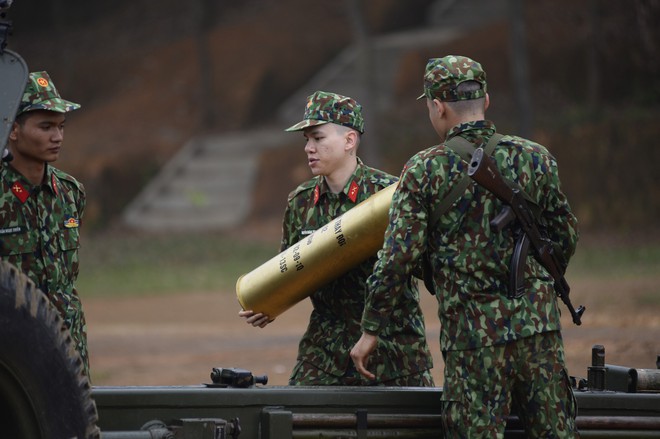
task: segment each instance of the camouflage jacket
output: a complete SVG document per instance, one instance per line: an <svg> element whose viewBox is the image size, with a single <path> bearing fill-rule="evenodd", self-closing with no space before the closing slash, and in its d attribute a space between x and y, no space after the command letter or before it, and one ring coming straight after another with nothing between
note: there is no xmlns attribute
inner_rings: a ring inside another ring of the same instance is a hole
<svg viewBox="0 0 660 439"><path fill-rule="evenodd" d="M336 376L343 375L351 363L349 352L361 335L360 323L367 291L366 282L375 261L374 256L349 272L310 295L313 307L308 327L299 344L298 361L304 360L311 363L326 373ZM281 250L288 248L380 190L396 182L396 178L383 172L366 166L359 160L357 169L341 193L335 195L328 188L323 177L316 177L301 185L289 195L287 208L284 217ZM432 358L426 342L424 319L418 303L418 293L416 282L410 278L406 278L400 290L403 300L392 306L392 325L385 328L374 356L370 360L379 382L423 371L432 368Z"/></svg>
<svg viewBox="0 0 660 439"><path fill-rule="evenodd" d="M441 144L420 152L410 159L403 170L399 185L393 196L386 242L368 283L370 292L362 321L363 330L380 333L393 323L390 317L394 304L400 300L411 265L428 249L439 303L438 313L441 324L440 342L442 350L463 350L504 343L538 333L560 329L560 312L551 277L532 256L532 248L527 259L525 278L526 295L518 299L507 299L509 263L514 247L514 230L509 226L501 233L491 232L489 223L504 205L485 189L471 181L463 195L433 228L429 228L428 217L467 172L467 165L455 152ZM541 222L550 239L559 244L567 261L574 252L578 237L577 222L560 187L556 161L542 145L517 137L505 136L492 154L503 176L519 184L542 209ZM447 139L460 135L476 146L484 146L496 129L492 122L483 120L454 126L449 132Z"/></svg>
<svg viewBox="0 0 660 439"><path fill-rule="evenodd" d="M79 228L85 205L85 193L82 184L64 172L47 165L44 183L34 186L8 164L3 162L0 166L0 183L2 187L0 194L0 258L16 266L28 276L45 293L56 307L71 331L73 338L86 363L86 343L84 318L79 298L74 286L79 270L78 252L79 244Z"/></svg>

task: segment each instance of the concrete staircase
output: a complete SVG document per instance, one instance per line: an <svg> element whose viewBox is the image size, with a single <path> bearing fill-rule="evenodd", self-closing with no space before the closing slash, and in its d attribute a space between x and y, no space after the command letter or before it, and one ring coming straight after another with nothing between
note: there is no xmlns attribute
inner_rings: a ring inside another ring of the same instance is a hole
<svg viewBox="0 0 660 439"><path fill-rule="evenodd" d="M176 231L221 229L235 225L249 214L253 186L259 154L265 149L284 145L292 140L290 134L279 130L263 130L217 136L193 138L179 152L126 208L123 214L123 221L132 228L155 231L162 230Z"/></svg>
<svg viewBox="0 0 660 439"><path fill-rule="evenodd" d="M249 215L258 156L264 149L286 145L296 140L281 130L300 119L306 97L316 90L328 90L352 96L362 103L365 91L356 76L359 51L354 47L348 47L306 84L282 104L277 113L282 123L282 129L250 131L219 136L195 138L189 141L182 149L129 205L123 214L123 221L133 228L154 231L174 231L222 229L235 226ZM411 48L431 47L454 39L459 35L482 23L505 18L508 0L444 0L435 2L429 11L429 26L423 29L378 37L372 42L375 77L375 98L369 102L369 107L386 108L392 104L390 91L403 54Z"/></svg>

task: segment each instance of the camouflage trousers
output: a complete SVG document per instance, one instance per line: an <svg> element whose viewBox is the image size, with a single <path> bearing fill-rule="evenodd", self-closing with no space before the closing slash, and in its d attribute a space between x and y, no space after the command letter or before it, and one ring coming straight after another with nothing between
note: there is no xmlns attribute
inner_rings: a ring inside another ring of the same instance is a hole
<svg viewBox="0 0 660 439"><path fill-rule="evenodd" d="M506 420L514 408L529 438L579 438L575 422L577 407L565 366L563 344L560 332L556 331L536 335L503 345L486 347L467 351L450 351L446 353L443 398L443 418L445 425L445 438L503 438Z"/></svg>
<svg viewBox="0 0 660 439"><path fill-rule="evenodd" d="M89 366L89 360L87 344L86 323L81 302L76 291L74 294L55 294L49 295L50 301L54 304L64 321L65 325L69 331L72 339L73 345L79 354L81 359L84 373L91 381Z"/></svg>
<svg viewBox="0 0 660 439"><path fill-rule="evenodd" d="M374 381L368 380L360 375L355 369L352 363L346 372L340 376L333 375L328 373L306 361L299 361L294 368L289 381L289 385L294 386L383 386L406 387L434 387L434 381L429 369L416 373L404 376L400 376L390 380L380 381Z"/></svg>

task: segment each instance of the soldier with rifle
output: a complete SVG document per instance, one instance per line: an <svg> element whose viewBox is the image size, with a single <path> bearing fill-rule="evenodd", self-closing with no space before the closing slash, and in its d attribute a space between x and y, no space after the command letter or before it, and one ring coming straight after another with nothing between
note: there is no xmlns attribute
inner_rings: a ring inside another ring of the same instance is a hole
<svg viewBox="0 0 660 439"><path fill-rule="evenodd" d="M414 266L427 254L429 272L427 285L437 293L441 326L440 341L445 364L443 402L446 437L503 437L507 417L516 411L529 437L577 438L576 406L565 365L558 297L570 304L563 274L565 263L574 253L578 238L577 221L560 186L556 161L544 146L521 137L497 134L494 123L484 118L489 102L485 72L479 63L462 55L429 59L424 76L424 94L428 115L441 143L417 153L407 162L393 197L386 237L372 276L368 280L369 292L362 320L362 336L350 353L358 371L367 377L374 377L370 355L384 329L391 325L391 309L401 298L400 291ZM495 186L484 175L483 165L474 152L480 147L480 156L492 159L490 163L518 196L514 197L506 189L503 197L494 194ZM579 324L583 309L571 309L574 321ZM468 174L471 161L473 172Z"/></svg>

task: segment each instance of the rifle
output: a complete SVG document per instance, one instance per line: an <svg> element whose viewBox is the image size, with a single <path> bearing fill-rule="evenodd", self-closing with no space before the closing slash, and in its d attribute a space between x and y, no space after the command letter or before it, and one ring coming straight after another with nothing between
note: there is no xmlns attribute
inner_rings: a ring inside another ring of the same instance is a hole
<svg viewBox="0 0 660 439"><path fill-rule="evenodd" d="M528 239L535 252L535 259L547 270L554 280L554 285L556 293L569 310L573 321L577 325L581 325L581 317L585 310L585 306L579 306L577 310L573 307L569 296L570 288L564 276L566 264L562 256L554 247L552 241L542 235L532 212L520 189L511 187L500 173L493 159L483 152L483 148L478 148L474 153L469 165L468 174L474 181L491 192L507 205L503 211L494 221L496 227L501 228L503 223L508 222L515 217L524 233L516 248L516 253L526 253L518 247L526 245L524 241Z"/></svg>

